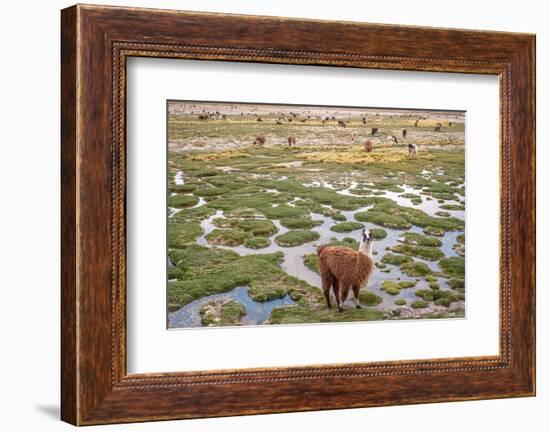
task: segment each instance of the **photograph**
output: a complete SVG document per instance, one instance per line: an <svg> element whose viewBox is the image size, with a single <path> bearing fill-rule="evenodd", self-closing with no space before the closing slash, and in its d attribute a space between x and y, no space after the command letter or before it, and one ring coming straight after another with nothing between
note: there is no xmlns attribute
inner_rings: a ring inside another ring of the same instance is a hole
<svg viewBox="0 0 550 431"><path fill-rule="evenodd" d="M430 109L296 105L230 102L167 100L167 325L169 329L232 326L299 324L462 318L466 317L465 254L465 194L465 112Z"/></svg>

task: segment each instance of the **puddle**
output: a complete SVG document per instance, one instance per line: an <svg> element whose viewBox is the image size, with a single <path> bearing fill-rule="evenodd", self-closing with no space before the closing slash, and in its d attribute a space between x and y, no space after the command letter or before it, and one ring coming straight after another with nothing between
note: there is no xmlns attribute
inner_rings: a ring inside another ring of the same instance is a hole
<svg viewBox="0 0 550 431"><path fill-rule="evenodd" d="M217 299L230 299L240 303L246 308L246 314L241 320L241 324L246 325L258 325L263 323L270 317L272 309L279 306L294 304L294 302L288 295L283 298L264 302L258 302L253 300L248 294L248 287L241 286L227 292L207 296L199 299L188 304L176 311L168 314L169 328L179 328L202 327L200 312L200 308L207 303Z"/></svg>

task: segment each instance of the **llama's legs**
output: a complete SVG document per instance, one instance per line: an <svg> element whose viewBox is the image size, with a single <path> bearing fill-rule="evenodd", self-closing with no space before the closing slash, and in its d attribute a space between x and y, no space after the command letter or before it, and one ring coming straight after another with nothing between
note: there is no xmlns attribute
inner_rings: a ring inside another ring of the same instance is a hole
<svg viewBox="0 0 550 431"><path fill-rule="evenodd" d="M343 305L346 300L347 299L350 288L350 286L348 285L341 285L339 294L340 293L339 297L340 301L339 302L339 310L342 311L343 311Z"/></svg>
<svg viewBox="0 0 550 431"><path fill-rule="evenodd" d="M334 276L333 281L333 290L337 305L340 311L342 311L342 306L341 304L339 292L340 292L340 282Z"/></svg>
<svg viewBox="0 0 550 431"><path fill-rule="evenodd" d="M360 286L356 285L354 285L353 288L352 287L354 297L353 300L355 304L356 308L361 309L362 307L360 303L359 302L359 296Z"/></svg>
<svg viewBox="0 0 550 431"><path fill-rule="evenodd" d="M328 308L331 308L330 293L330 289L333 282L333 278L331 274L327 271L325 272L321 272L322 282L322 288L324 295L325 296Z"/></svg>

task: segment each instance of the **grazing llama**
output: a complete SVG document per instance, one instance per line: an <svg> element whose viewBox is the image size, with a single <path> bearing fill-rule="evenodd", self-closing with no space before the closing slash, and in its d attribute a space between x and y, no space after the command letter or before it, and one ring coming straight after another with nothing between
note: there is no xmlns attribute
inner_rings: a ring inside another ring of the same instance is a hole
<svg viewBox="0 0 550 431"><path fill-rule="evenodd" d="M418 150L418 146L415 144L409 143L408 146L408 157L411 158L417 155Z"/></svg>
<svg viewBox="0 0 550 431"><path fill-rule="evenodd" d="M397 136L392 135L388 135L386 139L387 142L394 142L396 145L398 142L398 141L396 137Z"/></svg>
<svg viewBox="0 0 550 431"><path fill-rule="evenodd" d="M366 285L373 271L374 265L374 261L372 251L372 233L367 229L363 229L358 252L345 247L321 245L317 251L323 291L328 307L331 308L330 291L332 287L336 302L340 312L343 312L343 303L347 300L350 288L353 293L356 308L362 308L359 302L359 292L362 286Z"/></svg>
<svg viewBox="0 0 550 431"><path fill-rule="evenodd" d="M292 136L290 137L288 137L288 146L291 147L296 145L296 138Z"/></svg>
<svg viewBox="0 0 550 431"><path fill-rule="evenodd" d="M371 129L371 136L373 136L377 134L379 130L379 129L374 127L372 128Z"/></svg>
<svg viewBox="0 0 550 431"><path fill-rule="evenodd" d="M265 138L264 136L260 136L256 137L253 143L254 146L259 146L263 147L265 144L266 139Z"/></svg>
<svg viewBox="0 0 550 431"><path fill-rule="evenodd" d="M364 143L364 151L369 153L373 151L373 145L371 140L366 140Z"/></svg>
<svg viewBox="0 0 550 431"><path fill-rule="evenodd" d="M402 131L402 137L405 139L407 135L407 131L408 130L404 129Z"/></svg>

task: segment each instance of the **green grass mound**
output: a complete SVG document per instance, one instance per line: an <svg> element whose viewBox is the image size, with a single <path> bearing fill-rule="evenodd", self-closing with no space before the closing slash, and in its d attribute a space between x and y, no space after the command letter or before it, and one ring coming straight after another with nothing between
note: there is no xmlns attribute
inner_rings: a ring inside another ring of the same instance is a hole
<svg viewBox="0 0 550 431"><path fill-rule="evenodd" d="M270 319L270 323L275 324L323 323L344 322L369 321L384 320L384 312L365 308L360 309L352 308L345 308L344 312L339 312L333 303L333 307L329 310L325 305L324 307L308 308L297 305L280 307L273 309Z"/></svg>
<svg viewBox="0 0 550 431"><path fill-rule="evenodd" d="M235 326L240 324L240 319L246 314L245 307L241 304L235 301L228 299L218 299L220 300L215 300L201 306L200 311L201 321L204 326Z"/></svg>
<svg viewBox="0 0 550 431"><path fill-rule="evenodd" d="M355 214L355 219L360 222L367 222L372 223L389 228L396 229L408 229L412 226L405 218L388 214L383 212L378 211L368 210L369 211L359 212Z"/></svg>
<svg viewBox="0 0 550 431"><path fill-rule="evenodd" d="M364 289L363 291L360 291L359 296L359 300L360 304L361 304L369 306L374 306L379 304L383 301L382 297L374 293Z"/></svg>
<svg viewBox="0 0 550 431"><path fill-rule="evenodd" d="M284 218L280 220L281 225L289 229L310 229L323 223L322 221L318 220L313 220L310 218Z"/></svg>
<svg viewBox="0 0 550 431"><path fill-rule="evenodd" d="M433 217L418 209L400 206L392 201L388 200L376 204L370 209L364 212L357 213L355 217L358 221L374 223L383 226L398 229L407 229L412 225L423 227L436 227L446 231L456 230L464 227L464 221L453 217Z"/></svg>
<svg viewBox="0 0 550 431"><path fill-rule="evenodd" d="M463 279L459 279L453 278L448 281L448 286L453 289L464 289L465 287L465 282Z"/></svg>
<svg viewBox="0 0 550 431"><path fill-rule="evenodd" d="M400 236L399 241L410 245L415 245L429 247L441 247L442 243L440 240L431 236L426 236L418 233L410 232L405 232Z"/></svg>
<svg viewBox="0 0 550 431"><path fill-rule="evenodd" d="M444 205L440 205L440 208L444 210L463 211L465 210L465 206L464 205L454 204L442 204Z"/></svg>
<svg viewBox="0 0 550 431"><path fill-rule="evenodd" d="M279 246L286 247L292 247L304 244L308 242L314 241L319 239L320 237L319 233L309 230L291 230L284 234L279 235L275 237L275 241Z"/></svg>
<svg viewBox="0 0 550 431"><path fill-rule="evenodd" d="M239 286L249 286L249 296L258 301L281 297L287 294L293 299L305 305L310 304L314 305L323 303L321 290L285 273L280 266L285 257L282 253L262 254L253 254L245 256L241 256L230 250L215 248L208 248L193 244L180 249L170 250L170 258L183 273L182 279L168 284L168 302L173 305L182 306L205 296L228 291Z"/></svg>
<svg viewBox="0 0 550 431"><path fill-rule="evenodd" d="M418 257L427 260L434 261L440 259L444 257L444 253L440 249L433 247L416 246L412 245L404 244L399 244L390 248L391 251L409 256Z"/></svg>
<svg viewBox="0 0 550 431"><path fill-rule="evenodd" d="M444 236L445 232L445 230L441 228L432 226L428 226L424 228L423 232L429 235L438 236Z"/></svg>
<svg viewBox="0 0 550 431"><path fill-rule="evenodd" d="M168 228L168 247L173 248L181 248L187 244L194 243L198 237L200 237L203 233L200 223L195 221L187 221L169 219Z"/></svg>
<svg viewBox="0 0 550 431"><path fill-rule="evenodd" d="M345 215L341 213L337 213L332 216L332 219L336 221L346 221L347 219Z"/></svg>
<svg viewBox="0 0 550 431"><path fill-rule="evenodd" d="M180 195L176 195L168 197L168 206L175 208L184 208L191 207L197 204L199 201L197 197L193 195L182 194Z"/></svg>
<svg viewBox="0 0 550 431"><path fill-rule="evenodd" d="M420 277L428 275L432 273L429 267L425 263L413 261L411 262L407 262L400 265L400 268L402 272L411 277Z"/></svg>
<svg viewBox="0 0 550 431"><path fill-rule="evenodd" d="M415 309L421 309L426 308L428 307L428 303L424 301L416 300L411 302L411 307Z"/></svg>
<svg viewBox="0 0 550 431"><path fill-rule="evenodd" d="M249 234L239 229L215 229L204 238L208 241L208 243L215 245L236 246L243 244L250 236Z"/></svg>
<svg viewBox="0 0 550 431"><path fill-rule="evenodd" d="M340 233L345 232L349 232L363 228L363 224L362 223L354 222L343 222L335 225L330 228L330 230L336 232Z"/></svg>
<svg viewBox="0 0 550 431"><path fill-rule="evenodd" d="M387 237L387 233L384 229L378 228L372 228L370 230L374 240L381 240Z"/></svg>
<svg viewBox="0 0 550 431"><path fill-rule="evenodd" d="M453 277L464 278L465 274L465 261L464 257L452 257L448 258L440 259L439 263L444 275Z"/></svg>
<svg viewBox="0 0 550 431"><path fill-rule="evenodd" d="M404 299L396 299L394 303L399 306L403 306L407 304L407 301Z"/></svg>
<svg viewBox="0 0 550 431"><path fill-rule="evenodd" d="M384 280L381 285L381 289L387 293L391 295L398 295L401 289L404 289L412 287L416 285L416 282L412 281L402 281L396 282L389 280Z"/></svg>
<svg viewBox="0 0 550 431"><path fill-rule="evenodd" d="M271 243L271 242L268 238L262 237L251 237L253 238L248 238L244 243L245 246L252 249L260 249L268 247Z"/></svg>
<svg viewBox="0 0 550 431"><path fill-rule="evenodd" d="M270 236L276 233L277 229L271 220L259 219L250 219L228 218L221 217L213 219L213 223L220 228L224 228L237 229L251 234L255 236Z"/></svg>
<svg viewBox="0 0 550 431"><path fill-rule="evenodd" d="M424 301L433 302L437 305L441 305L447 307L453 302L456 302L460 300L460 296L459 296L453 292L444 290L420 289L415 292L415 295L423 299Z"/></svg>
<svg viewBox="0 0 550 431"><path fill-rule="evenodd" d="M316 253L310 253L303 256L303 262L305 266L309 269L314 272L319 273L318 262L318 257Z"/></svg>
<svg viewBox="0 0 550 431"><path fill-rule="evenodd" d="M382 257L381 262L386 263L384 264L389 264L398 266L408 262L412 262L413 260L411 257L389 253L387 253Z"/></svg>

